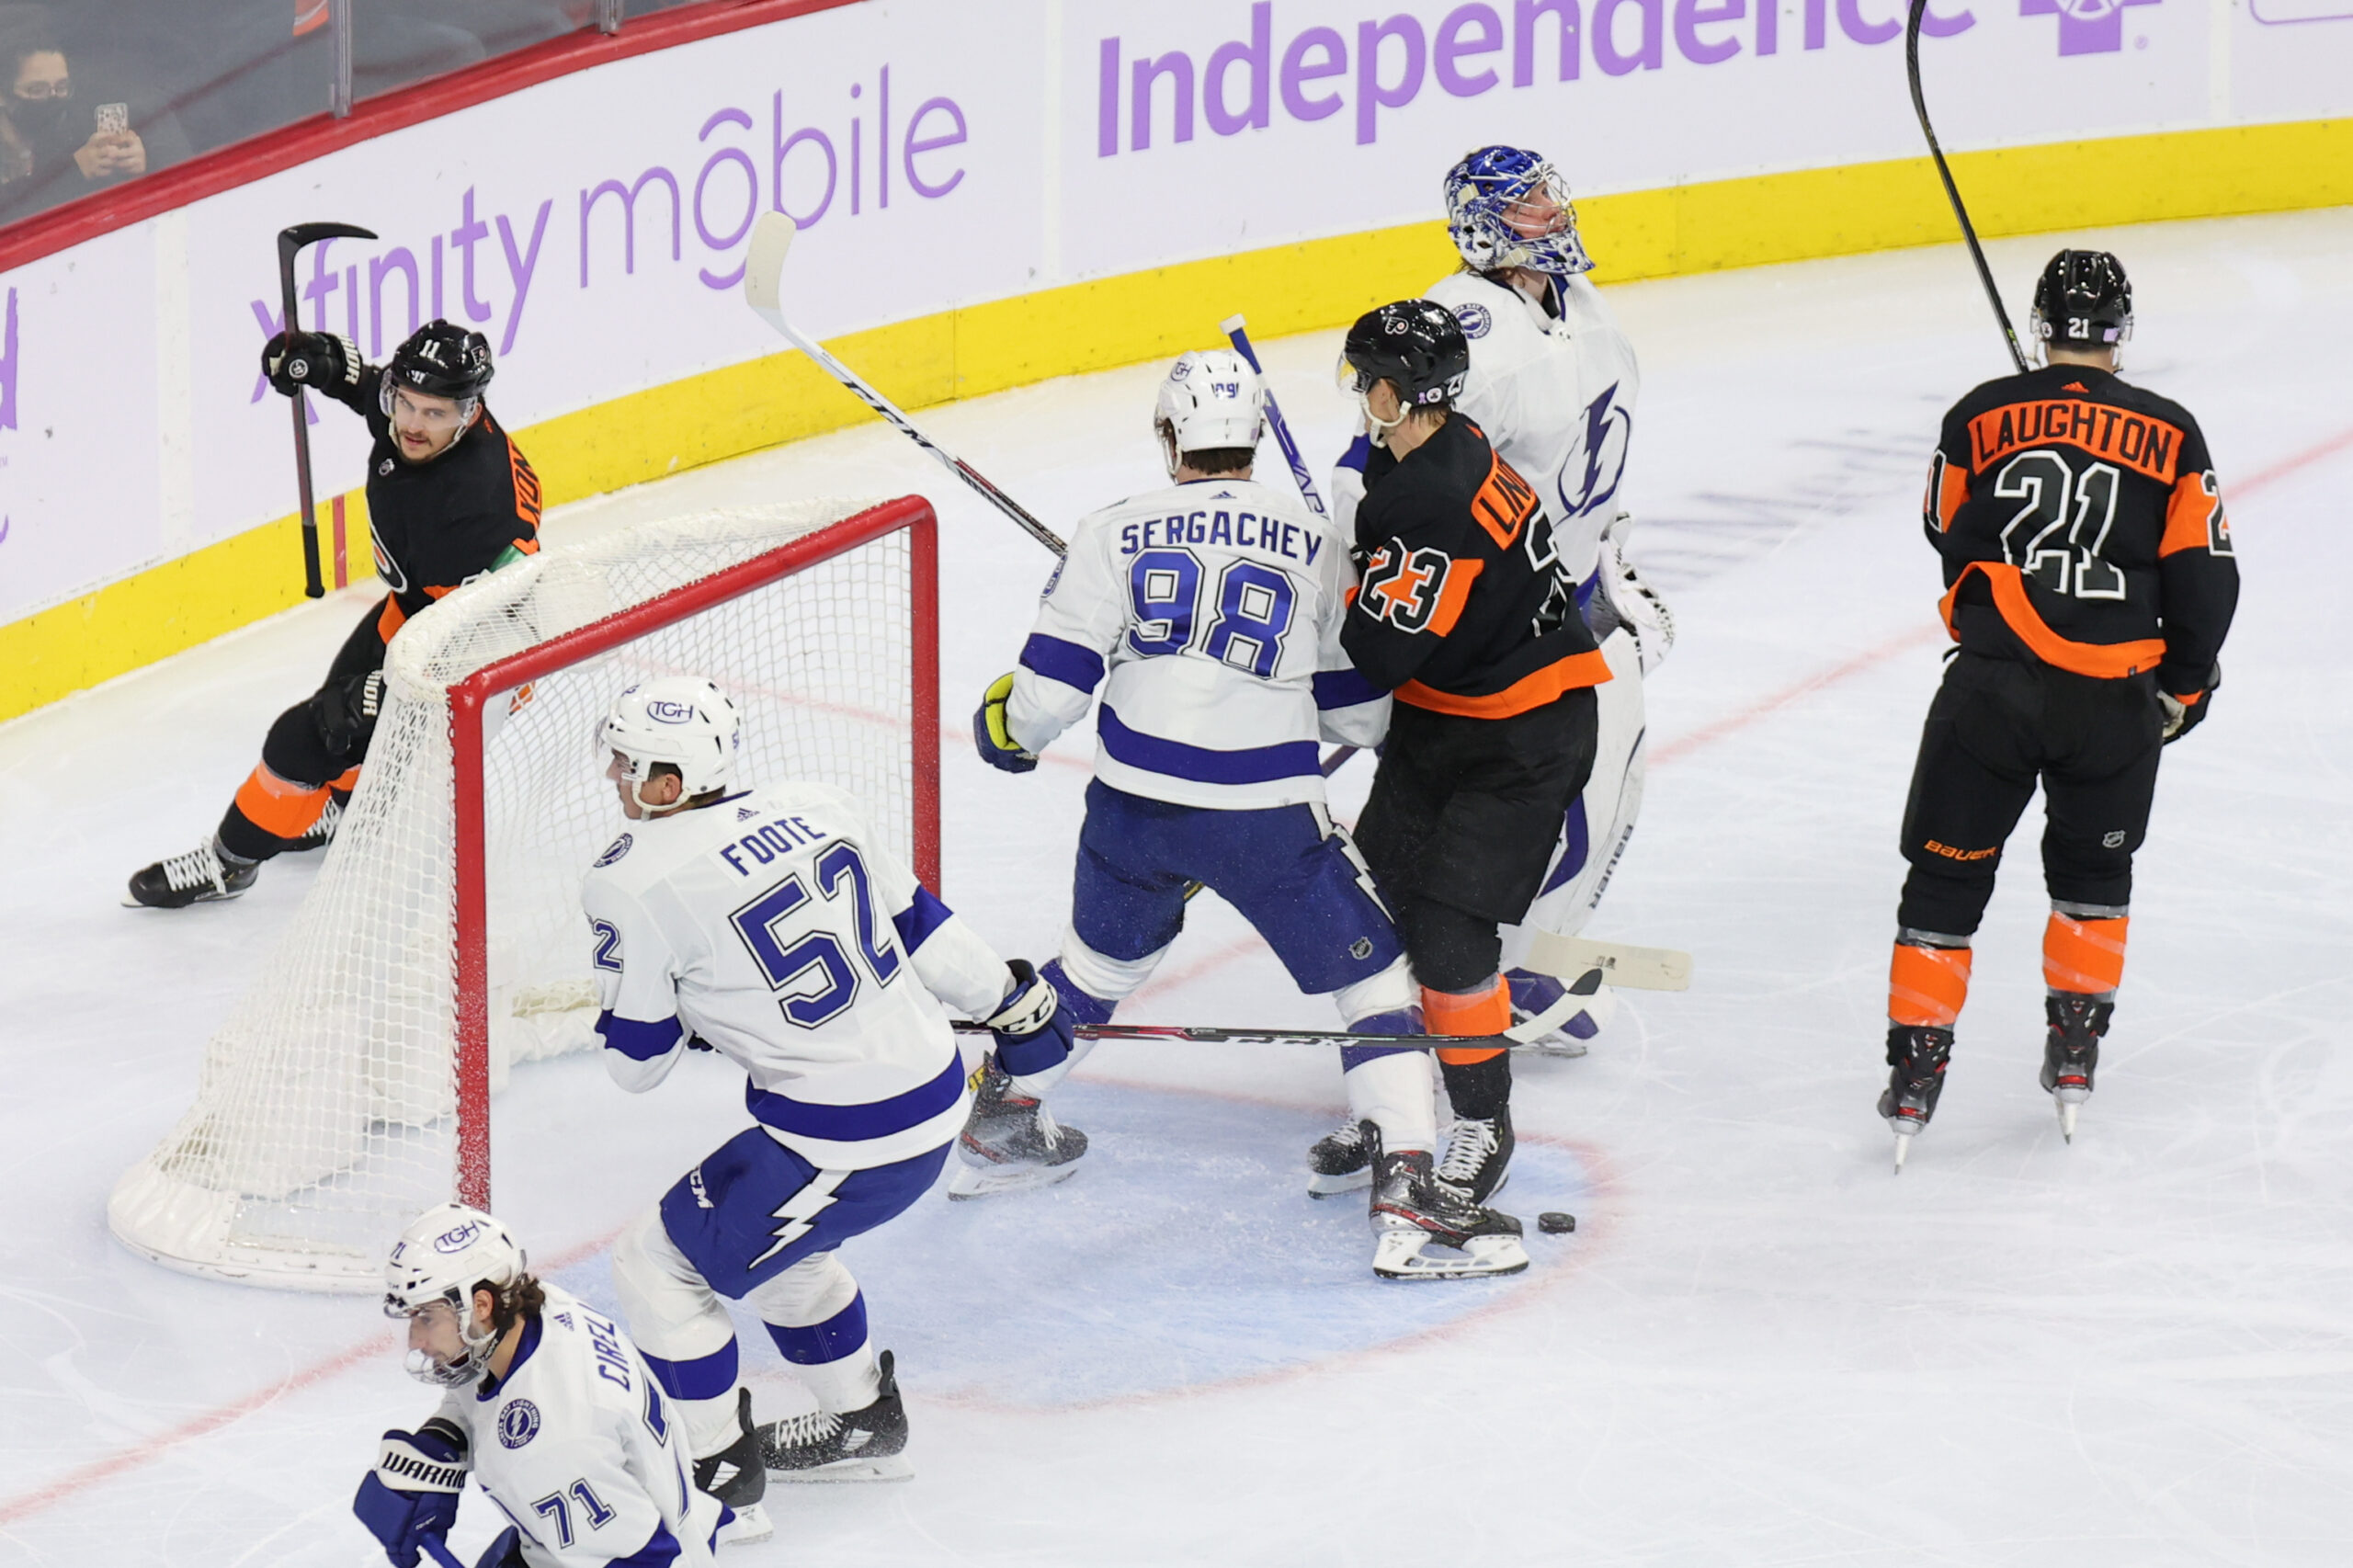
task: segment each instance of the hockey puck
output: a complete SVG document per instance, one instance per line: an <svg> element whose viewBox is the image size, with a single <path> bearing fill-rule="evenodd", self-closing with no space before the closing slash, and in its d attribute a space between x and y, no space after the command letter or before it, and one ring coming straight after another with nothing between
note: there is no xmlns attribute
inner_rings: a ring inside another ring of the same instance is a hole
<svg viewBox="0 0 2353 1568"><path fill-rule="evenodd" d="M1537 1221L1540 1231L1546 1233L1563 1233L1575 1232L1577 1222L1574 1215L1564 1211L1544 1211L1538 1215Z"/></svg>

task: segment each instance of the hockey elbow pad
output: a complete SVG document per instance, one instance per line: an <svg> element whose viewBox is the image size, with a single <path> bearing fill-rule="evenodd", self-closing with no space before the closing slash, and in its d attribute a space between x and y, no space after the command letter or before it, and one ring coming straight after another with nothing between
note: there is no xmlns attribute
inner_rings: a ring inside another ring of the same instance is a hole
<svg viewBox="0 0 2353 1568"><path fill-rule="evenodd" d="M463 1432L437 1417L414 1433L394 1430L384 1433L378 1465L362 1480L353 1505L355 1514L381 1544L393 1568L415 1568L425 1537L444 1537L456 1522L459 1499L470 1465Z"/></svg>
<svg viewBox="0 0 2353 1568"><path fill-rule="evenodd" d="M1075 1044L1073 1021L1062 1006L1052 984L1040 977L1029 961L1016 959L1007 964L1013 983L995 1012L983 1022L995 1037L997 1062L1004 1071L1017 1077L1044 1072L1062 1063Z"/></svg>
<svg viewBox="0 0 2353 1568"><path fill-rule="evenodd" d="M1006 709L1015 681L1015 675L1009 672L991 684L974 717L975 745L982 761L993 767L1011 773L1025 773L1035 769L1037 756L1022 748L1010 733L1006 720Z"/></svg>

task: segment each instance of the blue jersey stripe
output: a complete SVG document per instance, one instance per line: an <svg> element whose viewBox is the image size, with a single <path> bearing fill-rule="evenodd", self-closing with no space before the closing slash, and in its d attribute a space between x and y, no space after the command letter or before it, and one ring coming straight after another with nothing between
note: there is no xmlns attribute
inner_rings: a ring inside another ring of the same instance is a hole
<svg viewBox="0 0 2353 1568"><path fill-rule="evenodd" d="M795 1100L746 1083L745 1100L750 1112L761 1124L790 1134L835 1142L854 1142L881 1138L914 1128L953 1108L961 1095L965 1076L961 1053L952 1051L947 1065L936 1078L916 1088L881 1101L845 1106Z"/></svg>
<svg viewBox="0 0 2353 1568"><path fill-rule="evenodd" d="M1100 653L1083 645L1040 633L1031 635L1025 643L1018 660L1019 665L1090 695L1105 677L1105 665Z"/></svg>
<svg viewBox="0 0 2353 1568"><path fill-rule="evenodd" d="M676 1562L682 1553L679 1544L665 1524L657 1519L654 1528L644 1546L629 1555L609 1560L608 1568L658 1568Z"/></svg>
<svg viewBox="0 0 2353 1568"><path fill-rule="evenodd" d="M953 912L927 890L919 885L908 908L893 915L892 922L904 949L911 955L938 929L950 918Z"/></svg>
<svg viewBox="0 0 2353 1568"><path fill-rule="evenodd" d="M1375 700L1388 694L1354 668L1317 672L1312 678L1316 705L1320 710L1351 707Z"/></svg>
<svg viewBox="0 0 2353 1568"><path fill-rule="evenodd" d="M1127 727L1106 703L1098 710L1097 735L1104 753L1122 764L1171 778L1214 784L1253 784L1318 774L1319 759L1315 742L1303 741L1229 751L1206 748L1142 733Z"/></svg>
<svg viewBox="0 0 2353 1568"><path fill-rule="evenodd" d="M674 1017L650 1022L622 1018L608 1010L600 1013L597 1028L606 1046L637 1062L652 1061L667 1053L677 1044L684 1032L678 1019Z"/></svg>

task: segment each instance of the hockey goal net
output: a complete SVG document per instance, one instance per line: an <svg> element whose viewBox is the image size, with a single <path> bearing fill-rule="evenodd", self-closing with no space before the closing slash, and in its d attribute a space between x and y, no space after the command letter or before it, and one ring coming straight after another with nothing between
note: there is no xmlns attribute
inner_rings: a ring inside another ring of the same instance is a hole
<svg viewBox="0 0 2353 1568"><path fill-rule="evenodd" d="M195 1105L153 1153L120 1178L109 1203L109 1225L126 1244L167 1266L266 1284L313 1290L376 1290L385 1252L407 1218L449 1197L488 1202L492 1096L512 1063L593 1044L597 1006L578 892L583 872L625 825L592 744L596 722L627 684L664 674L706 674L732 695L744 714L740 779L813 778L845 787L865 802L876 830L936 889L938 878L935 518L924 501L811 502L643 523L541 554L461 587L404 626L387 654L385 703L360 778L314 884L256 984L207 1046Z"/></svg>

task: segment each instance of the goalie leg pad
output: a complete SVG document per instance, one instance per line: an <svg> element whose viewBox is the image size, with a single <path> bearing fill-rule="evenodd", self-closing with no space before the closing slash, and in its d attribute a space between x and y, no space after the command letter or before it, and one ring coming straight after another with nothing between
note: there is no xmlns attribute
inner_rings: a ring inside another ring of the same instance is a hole
<svg viewBox="0 0 2353 1568"><path fill-rule="evenodd" d="M1602 898L1631 836L1641 810L1646 775L1645 747L1646 717L1643 689L1643 667L1632 638L1621 631L1611 633L1601 645L1613 676L1596 689L1596 749L1593 768L1582 790L1570 803L1547 870L1524 919L1504 934L1505 968L1521 968L1527 952L1529 926L1573 936L1582 930Z"/></svg>

